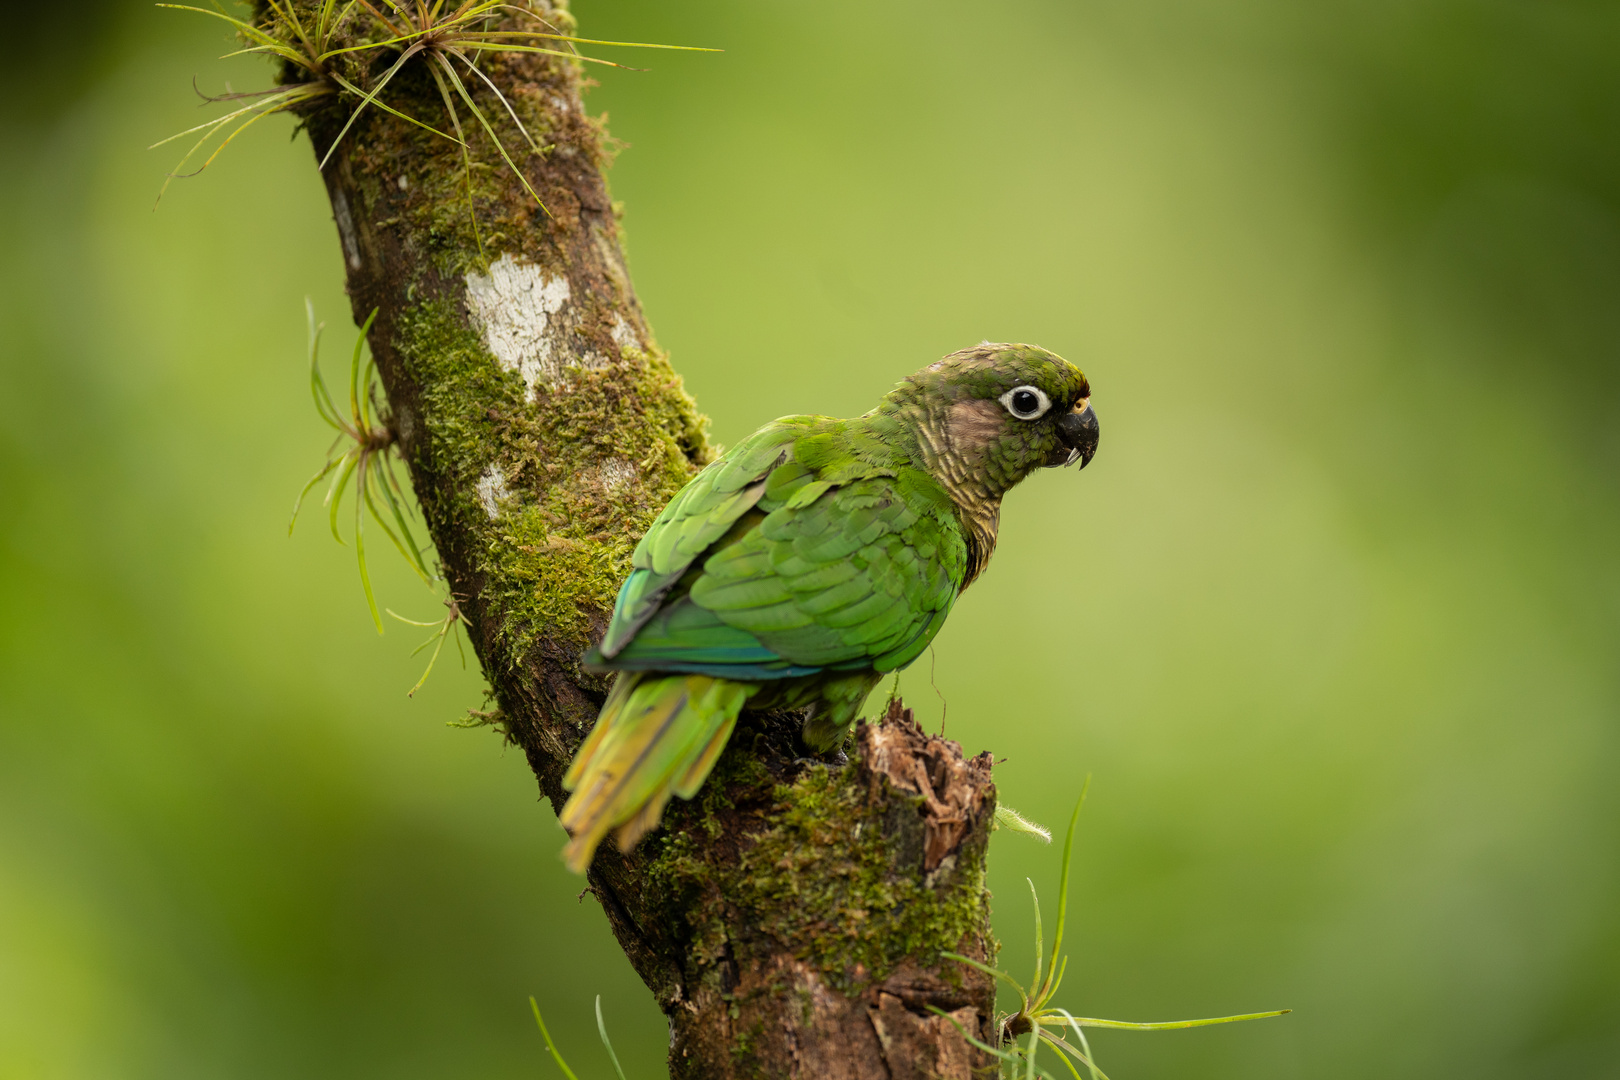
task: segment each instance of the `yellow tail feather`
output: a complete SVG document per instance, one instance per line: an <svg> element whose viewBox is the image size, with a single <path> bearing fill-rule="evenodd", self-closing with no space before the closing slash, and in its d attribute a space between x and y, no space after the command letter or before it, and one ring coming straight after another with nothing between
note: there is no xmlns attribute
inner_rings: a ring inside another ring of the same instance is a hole
<svg viewBox="0 0 1620 1080"><path fill-rule="evenodd" d="M691 764L676 780L673 786L673 793L683 799L691 799L697 792L717 761L735 727L735 715L725 721Z"/></svg>
<svg viewBox="0 0 1620 1080"><path fill-rule="evenodd" d="M617 676L592 730L577 752L562 782L564 789L571 792L576 790L585 770L598 751L611 726L612 719L617 716L640 676L623 673Z"/></svg>
<svg viewBox="0 0 1620 1080"><path fill-rule="evenodd" d="M725 746L742 705L759 689L754 685L700 675L646 676L626 673L619 677L598 718L597 723L565 775L564 787L574 792L559 817L572 838L562 854L573 872L583 872L604 836L617 827L619 849L628 852L643 835L655 828L671 796L691 797L697 792Z"/></svg>

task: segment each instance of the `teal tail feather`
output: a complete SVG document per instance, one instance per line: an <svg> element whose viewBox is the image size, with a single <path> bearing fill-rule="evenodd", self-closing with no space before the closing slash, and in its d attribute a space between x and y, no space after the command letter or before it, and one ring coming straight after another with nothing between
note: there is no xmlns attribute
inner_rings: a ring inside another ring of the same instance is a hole
<svg viewBox="0 0 1620 1080"><path fill-rule="evenodd" d="M619 849L626 852L657 825L670 797L693 798L719 758L744 704L759 689L758 685L702 675L647 676L627 672L619 675L592 731L576 755L562 783L572 794L559 817L571 837L562 854L569 870L583 874L603 838L614 828Z"/></svg>

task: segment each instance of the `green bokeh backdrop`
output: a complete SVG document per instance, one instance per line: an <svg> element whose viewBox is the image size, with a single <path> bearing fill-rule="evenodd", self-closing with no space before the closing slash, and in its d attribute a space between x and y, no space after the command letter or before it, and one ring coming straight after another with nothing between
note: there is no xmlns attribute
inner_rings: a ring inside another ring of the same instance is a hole
<svg viewBox="0 0 1620 1080"><path fill-rule="evenodd" d="M1620 501L1620 8L1575 0L1008 0L1002 3L579 2L592 35L722 46L722 55L641 55L651 73L607 72L590 100L629 145L613 172L637 285L658 334L725 443L783 412L862 412L900 375L980 338L1035 341L1078 361L1092 377L1105 438L1090 470L1039 476L1008 498L998 559L925 659L902 682L928 725L996 756L1004 800L1054 825L1094 774L1081 834L1067 1006L1086 1014L1153 1020L1292 1006L1265 1024L1156 1036L1103 1033L1095 1046L1114 1078L1620 1077ZM482 679L450 658L413 701L415 629L371 630L352 562L312 518L289 542L286 512L326 445L302 376L304 295L351 341L335 234L307 145L269 121L150 211L173 150L142 147L199 119L189 86L263 86L261 64L213 60L230 42L209 19L112 1L7 8L9 37L28 54L5 69L0 146L0 1078L555 1076L526 1013L534 993L583 1076L607 1077L590 1010L599 993L631 1077L662 1076L662 1019L555 852L562 838L517 752L444 723L481 702ZM1026 874L1052 899L1057 852L1001 833L990 868L1006 962L1030 960ZM392 560L377 560L383 602L426 619L434 599Z"/></svg>

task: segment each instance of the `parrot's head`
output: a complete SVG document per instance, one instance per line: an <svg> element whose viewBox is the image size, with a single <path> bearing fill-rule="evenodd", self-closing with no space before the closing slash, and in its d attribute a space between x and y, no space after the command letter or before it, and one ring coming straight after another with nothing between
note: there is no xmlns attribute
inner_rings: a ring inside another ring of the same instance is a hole
<svg viewBox="0 0 1620 1080"><path fill-rule="evenodd" d="M906 379L889 399L921 407L924 441L943 467L978 472L997 493L1007 490L1037 468L1089 463L1098 446L1099 424L1090 404L1090 386L1080 369L1055 354L1033 345L985 343L947 356Z"/></svg>

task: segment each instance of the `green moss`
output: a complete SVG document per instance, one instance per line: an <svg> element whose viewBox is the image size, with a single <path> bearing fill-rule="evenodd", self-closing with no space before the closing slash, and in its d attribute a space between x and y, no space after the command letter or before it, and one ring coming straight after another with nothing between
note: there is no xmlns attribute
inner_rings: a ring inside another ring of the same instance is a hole
<svg viewBox="0 0 1620 1080"><path fill-rule="evenodd" d="M789 946L800 960L819 970L835 988L850 993L885 977L907 958L916 961L986 933L988 896L982 878L982 861L966 851L959 853L957 865L974 869L942 868L931 882L919 876L907 853L872 820L861 770L814 765L791 783L765 786L772 801L769 829L744 838L741 858L719 870L704 857L710 849L696 839L697 829L670 829L650 870L650 879L663 893L670 913L682 913L690 920L692 957L706 967L716 965L728 948L747 949L747 943L728 940L727 926ZM900 815L918 812L921 798L890 790L887 795ZM748 787L716 770L722 782L706 785L706 790L748 791ZM722 768L735 757L744 768L752 756L739 754L723 759Z"/></svg>
<svg viewBox="0 0 1620 1080"><path fill-rule="evenodd" d="M540 635L583 645L592 613L607 613L629 568L634 544L654 515L693 474L693 455L703 460L703 423L663 354L627 348L604 368L574 371L566 386L540 390L541 401L527 404L523 382L516 374L502 370L450 301L431 301L400 315L394 344L412 379L421 387L419 426L427 437L412 448L424 469L445 481L432 486L432 519L455 522L476 541L476 567L485 577L485 601L497 619L501 641L514 661ZM511 494L493 522L479 501L475 485L493 466L499 469Z"/></svg>

